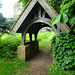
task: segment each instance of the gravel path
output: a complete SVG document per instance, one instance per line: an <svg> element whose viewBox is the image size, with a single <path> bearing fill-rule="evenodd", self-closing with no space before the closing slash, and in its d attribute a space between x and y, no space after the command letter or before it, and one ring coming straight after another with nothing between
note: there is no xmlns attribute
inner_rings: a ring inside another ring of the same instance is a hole
<svg viewBox="0 0 75 75"><path fill-rule="evenodd" d="M48 65L52 65L53 63L53 59L49 50L47 49L49 48L45 48L44 50L37 53L36 56L35 56L31 59L29 61L31 64L29 68L27 69L30 71L30 75L48 75Z"/></svg>

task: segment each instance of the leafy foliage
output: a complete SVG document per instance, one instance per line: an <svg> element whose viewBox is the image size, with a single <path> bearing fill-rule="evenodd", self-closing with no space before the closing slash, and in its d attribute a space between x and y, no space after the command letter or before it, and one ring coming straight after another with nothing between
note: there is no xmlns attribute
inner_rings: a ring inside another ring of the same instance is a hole
<svg viewBox="0 0 75 75"><path fill-rule="evenodd" d="M6 59L10 58L9 59L16 57L17 53L16 50L17 52L17 47L20 43L21 42L21 38L16 36L13 37L13 39L11 34L7 35L9 34L3 34L5 35L1 36L0 41L0 58L8 58Z"/></svg>
<svg viewBox="0 0 75 75"><path fill-rule="evenodd" d="M59 66L55 65L51 65L50 67L49 65L49 75L74 75L75 74L75 70L73 70L61 71L63 70L57 67Z"/></svg>
<svg viewBox="0 0 75 75"><path fill-rule="evenodd" d="M60 14L61 13L66 13L67 14L69 18L69 22L72 28L75 24L71 24L75 22L74 19L71 23L72 18L73 19L75 15L75 7L74 9L75 5L75 0L64 0L61 6Z"/></svg>
<svg viewBox="0 0 75 75"><path fill-rule="evenodd" d="M60 6L62 4L63 0L47 0L53 7L59 14ZM23 3L23 7L25 7L30 0L19 0L18 3L22 3L21 2Z"/></svg>
<svg viewBox="0 0 75 75"><path fill-rule="evenodd" d="M4 18L2 13L0 13L0 23L4 22L5 18Z"/></svg>
<svg viewBox="0 0 75 75"><path fill-rule="evenodd" d="M67 15L63 13L62 15L61 13L61 16L60 23L65 24L68 20L68 16Z"/></svg>
<svg viewBox="0 0 75 75"><path fill-rule="evenodd" d="M22 3L21 2L23 3L23 7L25 7L29 1L30 0L19 0L18 3Z"/></svg>
<svg viewBox="0 0 75 75"><path fill-rule="evenodd" d="M54 26L55 24L59 22L63 24L65 24L68 20L68 16L67 15L63 13L64 14L59 14L58 16L54 17L50 24Z"/></svg>
<svg viewBox="0 0 75 75"><path fill-rule="evenodd" d="M0 32L4 32L3 33L5 32L8 33L10 28L14 22L15 20L12 19L14 18L10 18L6 19L3 19L3 21L0 22ZM2 20L2 18L0 19Z"/></svg>
<svg viewBox="0 0 75 75"><path fill-rule="evenodd" d="M75 8L74 7L75 7L75 0L64 0L61 6L60 6L61 7L60 14L57 16L57 17L55 17L55 20L53 19L52 22L50 23L51 24L53 25L57 23L60 21L60 23L64 24L68 22L68 26L71 27L71 28L74 27L75 24ZM59 15L63 15L61 17L60 20L59 20L59 18L57 18ZM55 22L55 20L58 20ZM70 22L70 25L69 25ZM69 19L68 19L69 18ZM59 21L58 21L59 20Z"/></svg>
<svg viewBox="0 0 75 75"><path fill-rule="evenodd" d="M69 21L69 22L71 25L72 28L75 24L75 16L73 16Z"/></svg>
<svg viewBox="0 0 75 75"><path fill-rule="evenodd" d="M63 0L48 0L52 7L59 13L60 7L61 3L62 5Z"/></svg>
<svg viewBox="0 0 75 75"><path fill-rule="evenodd" d="M75 35L67 34L60 33L57 37L52 45L52 48L51 48L53 52L52 56L53 56L55 60L57 60L59 66L63 69L68 69L75 68Z"/></svg>

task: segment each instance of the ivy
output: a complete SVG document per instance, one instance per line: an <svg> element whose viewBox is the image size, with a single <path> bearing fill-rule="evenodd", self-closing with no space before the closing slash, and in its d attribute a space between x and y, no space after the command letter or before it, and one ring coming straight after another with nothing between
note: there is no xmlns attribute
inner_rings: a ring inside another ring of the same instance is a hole
<svg viewBox="0 0 75 75"><path fill-rule="evenodd" d="M69 21L70 25L71 23L71 29L75 24L75 16L73 16Z"/></svg>
<svg viewBox="0 0 75 75"><path fill-rule="evenodd" d="M60 33L56 38L55 40L54 38L54 41L51 46L52 53L52 57L53 56L55 60L57 60L59 68L60 67L62 68L60 69L64 69L62 70L67 69L75 68L75 35L73 35L65 33L66 34Z"/></svg>
<svg viewBox="0 0 75 75"><path fill-rule="evenodd" d="M48 1L55 10L59 13L60 13L60 10L59 12L60 8L61 3L62 5L63 0L48 0Z"/></svg>

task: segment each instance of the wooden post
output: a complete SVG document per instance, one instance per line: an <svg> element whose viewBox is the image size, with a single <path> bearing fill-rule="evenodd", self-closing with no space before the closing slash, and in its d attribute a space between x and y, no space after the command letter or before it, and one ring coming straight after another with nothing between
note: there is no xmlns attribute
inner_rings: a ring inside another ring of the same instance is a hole
<svg viewBox="0 0 75 75"><path fill-rule="evenodd" d="M32 33L29 33L30 41L32 41Z"/></svg>
<svg viewBox="0 0 75 75"><path fill-rule="evenodd" d="M44 11L43 10L42 17L46 18L45 17L46 12Z"/></svg>
<svg viewBox="0 0 75 75"><path fill-rule="evenodd" d="M35 13L34 18L35 20L37 17L37 13Z"/></svg>
<svg viewBox="0 0 75 75"><path fill-rule="evenodd" d="M33 34L35 35L35 40L37 40L37 33Z"/></svg>
<svg viewBox="0 0 75 75"><path fill-rule="evenodd" d="M40 19L41 15L41 7L39 7L38 10L38 16Z"/></svg>
<svg viewBox="0 0 75 75"><path fill-rule="evenodd" d="M55 33L55 35L58 35L58 33L57 29L53 26L52 27Z"/></svg>
<svg viewBox="0 0 75 75"><path fill-rule="evenodd" d="M27 34L23 32L22 35L22 40L21 44L23 44L24 46L26 35Z"/></svg>

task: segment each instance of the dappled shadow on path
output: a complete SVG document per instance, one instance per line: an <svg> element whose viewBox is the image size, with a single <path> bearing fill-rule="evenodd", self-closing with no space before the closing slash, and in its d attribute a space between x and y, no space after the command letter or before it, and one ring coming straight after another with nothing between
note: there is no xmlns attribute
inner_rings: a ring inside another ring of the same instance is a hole
<svg viewBox="0 0 75 75"><path fill-rule="evenodd" d="M53 63L53 59L49 50L47 49L49 48L45 48L43 51L39 51L35 56L28 61L29 62L31 63L29 68L27 69L30 71L30 75L48 75L48 65L52 65Z"/></svg>

